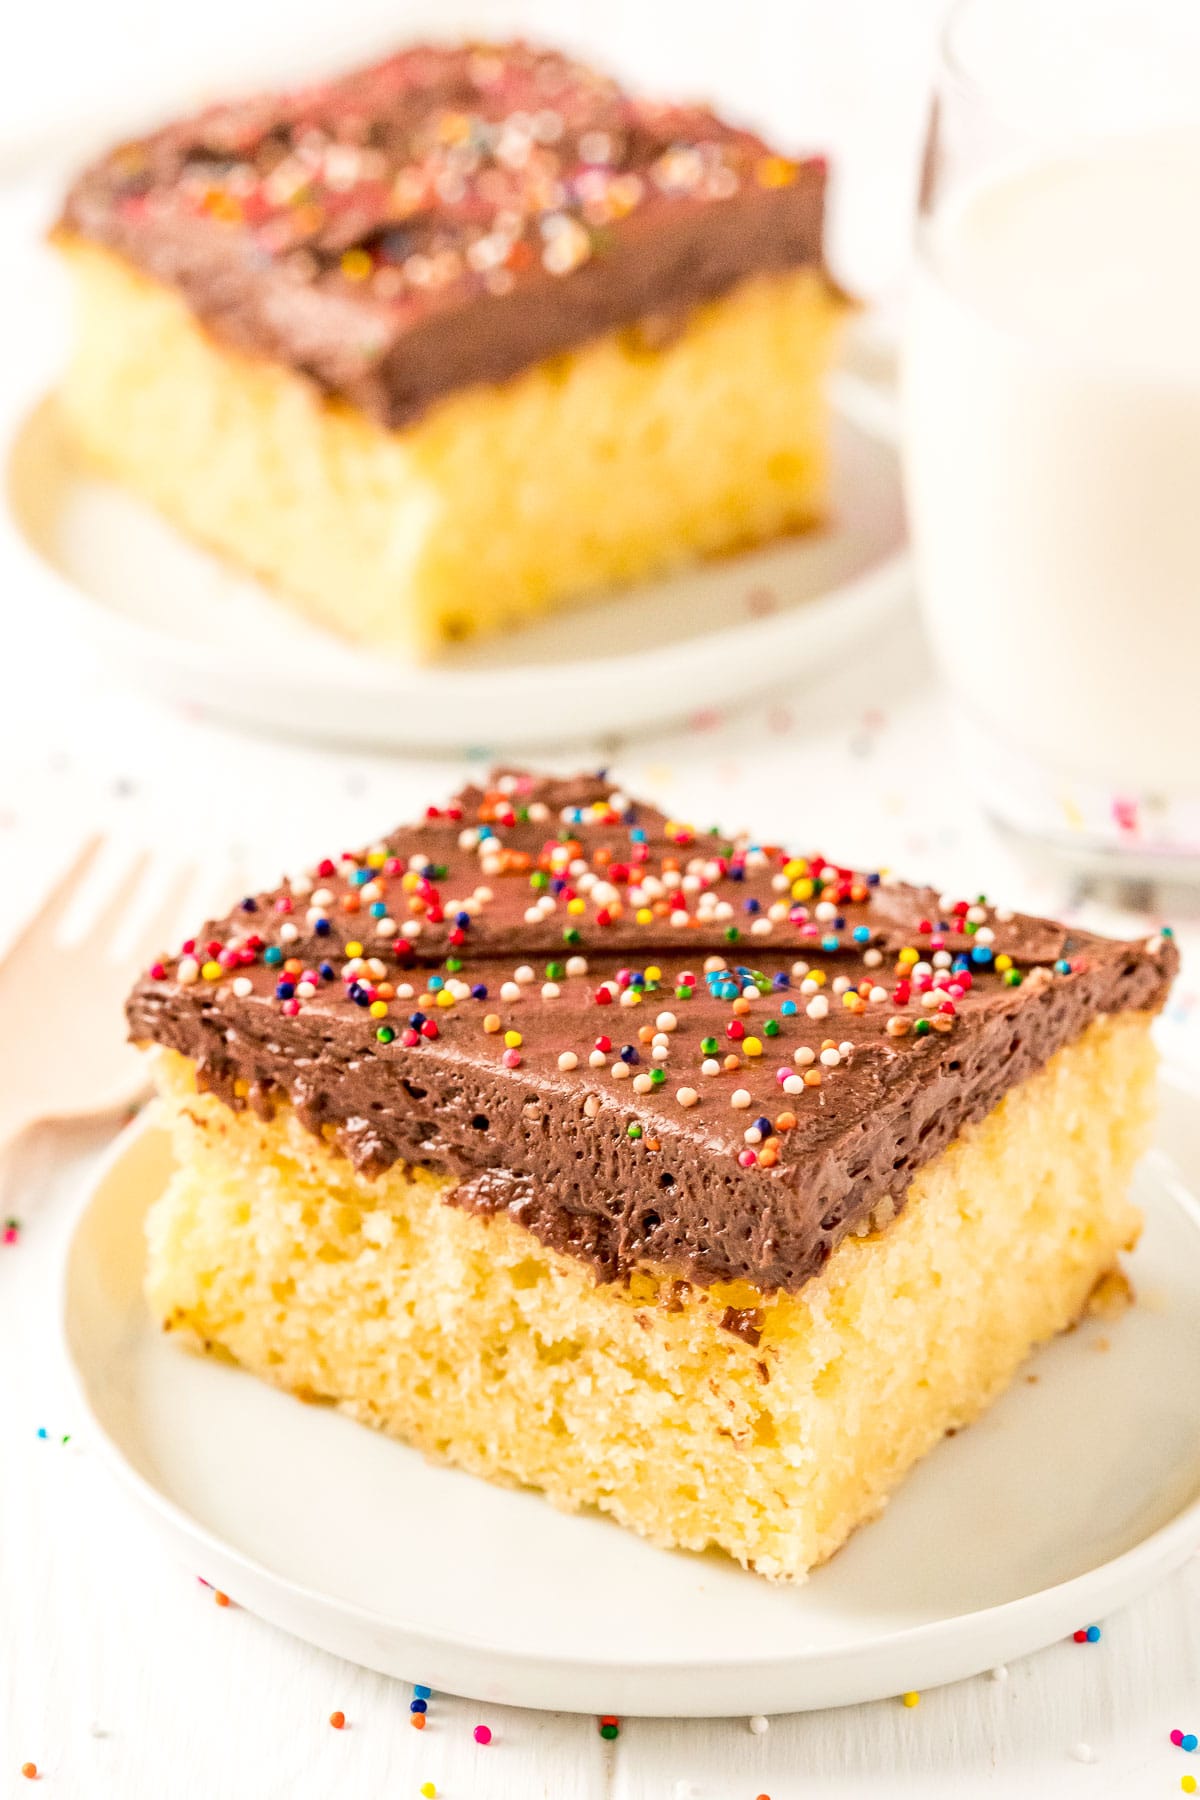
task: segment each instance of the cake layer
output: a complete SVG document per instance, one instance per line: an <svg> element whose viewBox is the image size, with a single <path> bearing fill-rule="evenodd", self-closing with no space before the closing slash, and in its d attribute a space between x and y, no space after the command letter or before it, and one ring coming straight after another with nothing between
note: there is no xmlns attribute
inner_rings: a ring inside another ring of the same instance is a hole
<svg viewBox="0 0 1200 1800"><path fill-rule="evenodd" d="M62 397L72 434L91 459L148 498L187 531L280 587L318 622L344 635L423 655L470 635L494 631L596 590L801 529L823 518L827 504L826 408L821 384L843 307L813 268L745 281L722 299L696 307L663 344L633 326L519 374L501 387L475 386L444 398L404 431L387 429L280 364L227 347L196 321L181 295L108 251L76 237L61 240L77 287L78 331Z"/></svg>
<svg viewBox="0 0 1200 1800"><path fill-rule="evenodd" d="M914 1177L899 1216L877 1233L847 1237L800 1294L768 1294L744 1282L696 1288L656 1262L643 1264L624 1285L602 1284L576 1259L547 1248L509 1215L477 1216L447 1205L451 1183L428 1169L399 1164L368 1178L282 1106L270 1123L195 1091L193 1067L176 1055L160 1058L159 1083L176 1125L179 1171L149 1217L149 1301L164 1327L307 1399L333 1401L350 1415L483 1476L538 1487L561 1507L596 1506L659 1543L699 1550L715 1544L762 1574L796 1578L831 1554L946 1431L968 1423L1005 1385L1032 1346L1070 1323L1139 1228L1125 1188L1147 1129L1155 1064L1144 1013L1097 1019Z"/></svg>
<svg viewBox="0 0 1200 1800"><path fill-rule="evenodd" d="M493 384L609 332L659 315L659 328L753 276L821 265L824 163L783 159L754 134L728 126L704 108L659 105L623 94L611 80L555 52L512 43L417 47L321 86L219 106L117 148L81 176L68 197L62 225L70 234L99 243L183 296L190 310L227 344L298 372L390 428L410 421L443 395L481 383Z"/></svg>
<svg viewBox="0 0 1200 1800"><path fill-rule="evenodd" d="M274 893L256 896L147 974L129 1001L132 1035L184 1053L227 1107L269 1114L281 1103L367 1175L414 1162L450 1178L445 1195L461 1210L510 1216L540 1241L612 1281L652 1264L706 1286L744 1279L761 1292L801 1292L845 1238L906 1203L914 1175L1104 1015L1157 1009L1178 961L1169 936L1125 944L964 898L889 882L770 844L699 831L632 802L601 777L559 781L507 773L359 855L332 857Z"/></svg>

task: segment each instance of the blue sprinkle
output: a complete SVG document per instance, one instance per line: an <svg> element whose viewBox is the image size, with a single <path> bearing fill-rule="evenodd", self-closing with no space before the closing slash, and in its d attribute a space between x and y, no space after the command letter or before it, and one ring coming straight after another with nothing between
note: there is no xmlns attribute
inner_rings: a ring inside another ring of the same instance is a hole
<svg viewBox="0 0 1200 1800"><path fill-rule="evenodd" d="M790 987L790 975L784 972L777 972L772 979L772 985L774 989L786 989Z"/></svg>
<svg viewBox="0 0 1200 1800"><path fill-rule="evenodd" d="M416 1684L414 1687L414 1695L418 1698L428 1700L431 1696L431 1689L427 1686Z"/></svg>
<svg viewBox="0 0 1200 1800"><path fill-rule="evenodd" d="M744 865L737 864L730 867L728 871L728 879L740 882L745 880L745 872Z"/></svg>
<svg viewBox="0 0 1200 1800"><path fill-rule="evenodd" d="M780 1009L781 1015L785 1017L792 1017L796 1015L798 1011L797 1003L791 1000L787 1000L781 1003Z"/></svg>
<svg viewBox="0 0 1200 1800"><path fill-rule="evenodd" d="M1099 1641L1101 1637L1101 1631L1098 1626L1092 1625L1087 1628L1086 1637L1088 1642L1093 1643Z"/></svg>
<svg viewBox="0 0 1200 1800"><path fill-rule="evenodd" d="M955 955L952 966L953 970L957 972L961 972L969 969L969 960L965 953L959 953Z"/></svg>
<svg viewBox="0 0 1200 1800"><path fill-rule="evenodd" d="M38 1439L46 1440L48 1435L46 1427L39 1427L37 1430Z"/></svg>
<svg viewBox="0 0 1200 1800"><path fill-rule="evenodd" d="M1059 959L1054 964L1054 971L1059 974L1070 974L1070 963L1064 959Z"/></svg>
<svg viewBox="0 0 1200 1800"><path fill-rule="evenodd" d="M420 1715L427 1713L427 1703L425 1699L421 1698L414 1698L410 1705L410 1712Z"/></svg>
<svg viewBox="0 0 1200 1800"><path fill-rule="evenodd" d="M269 946L264 953L264 962L269 966L276 966L284 961L283 950L276 946Z"/></svg>
<svg viewBox="0 0 1200 1800"><path fill-rule="evenodd" d="M370 997L367 991L356 984L357 991L353 993L354 1002L361 1007L367 1007L370 1003Z"/></svg>
<svg viewBox="0 0 1200 1800"><path fill-rule="evenodd" d="M629 985L634 988L644 988L646 985L646 979L645 974L639 971L631 974Z"/></svg>
<svg viewBox="0 0 1200 1800"><path fill-rule="evenodd" d="M986 966L994 960L992 948L986 945L975 945L970 954L972 963Z"/></svg>
<svg viewBox="0 0 1200 1800"><path fill-rule="evenodd" d="M277 983L275 989L275 997L280 1000L292 999L295 992L295 984L289 980L284 980Z"/></svg>
<svg viewBox="0 0 1200 1800"><path fill-rule="evenodd" d="M353 885L359 887L366 885L372 878L373 871L367 869L356 869L351 878Z"/></svg>
<svg viewBox="0 0 1200 1800"><path fill-rule="evenodd" d="M564 877L554 877L551 882L551 886L552 892L556 895L561 894L566 888L568 884Z"/></svg>
<svg viewBox="0 0 1200 1800"><path fill-rule="evenodd" d="M758 914L761 910L761 904L757 898L750 897L743 903L744 909L748 914Z"/></svg>
<svg viewBox="0 0 1200 1800"><path fill-rule="evenodd" d="M331 981L335 979L335 971L333 966L328 961L320 963L318 972L322 980L327 981Z"/></svg>
<svg viewBox="0 0 1200 1800"><path fill-rule="evenodd" d="M647 840L647 834L644 828L636 828L630 831L630 838L633 843L645 843Z"/></svg>
<svg viewBox="0 0 1200 1800"><path fill-rule="evenodd" d="M640 1056L636 1048L632 1045L626 1045L621 1047L620 1054L621 1060L627 1064L637 1064L640 1060Z"/></svg>
<svg viewBox="0 0 1200 1800"><path fill-rule="evenodd" d="M868 886L874 887L880 885L881 876L877 873L869 873L866 877L866 881Z"/></svg>
<svg viewBox="0 0 1200 1800"><path fill-rule="evenodd" d="M840 948L840 941L836 935L828 934L821 938L821 946L824 951L835 951Z"/></svg>
<svg viewBox="0 0 1200 1800"><path fill-rule="evenodd" d="M377 901L372 903L369 910L371 915L376 918L380 918L386 916L386 903L382 901Z"/></svg>
<svg viewBox="0 0 1200 1800"><path fill-rule="evenodd" d="M314 928L316 935L323 937L330 935L331 929L330 921L326 918L320 918L315 921Z"/></svg>
<svg viewBox="0 0 1200 1800"><path fill-rule="evenodd" d="M1199 1740L1196 1735L1197 1734L1189 1733L1184 1735L1181 1741L1181 1748L1189 1752L1195 1751Z"/></svg>
<svg viewBox="0 0 1200 1800"><path fill-rule="evenodd" d="M754 1127L765 1137L773 1134L774 1129L770 1120L766 1116L761 1116L754 1121Z"/></svg>
<svg viewBox="0 0 1200 1800"><path fill-rule="evenodd" d="M428 987L430 992L437 992L444 988L445 984L444 980L441 976L433 975L428 978Z"/></svg>
<svg viewBox="0 0 1200 1800"><path fill-rule="evenodd" d="M871 934L870 928L864 925L860 925L854 928L852 935L854 942L864 944L869 942Z"/></svg>
<svg viewBox="0 0 1200 1800"><path fill-rule="evenodd" d="M455 924L462 929L468 929L471 922L471 918L470 914L464 911L460 911L455 916Z"/></svg>
<svg viewBox="0 0 1200 1800"><path fill-rule="evenodd" d="M426 1015L419 1011L409 1016L408 1024L415 1029L419 1029L426 1021Z"/></svg>
<svg viewBox="0 0 1200 1800"><path fill-rule="evenodd" d="M251 897L245 897L240 904L242 912L250 913L254 913L258 911L257 901Z"/></svg>
<svg viewBox="0 0 1200 1800"><path fill-rule="evenodd" d="M485 984L478 983L471 986L471 997L482 1000L487 998L488 990Z"/></svg>

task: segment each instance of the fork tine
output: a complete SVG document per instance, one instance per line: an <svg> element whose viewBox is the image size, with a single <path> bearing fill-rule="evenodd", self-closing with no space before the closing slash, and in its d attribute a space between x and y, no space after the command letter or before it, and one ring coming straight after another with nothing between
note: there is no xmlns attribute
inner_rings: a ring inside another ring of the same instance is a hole
<svg viewBox="0 0 1200 1800"><path fill-rule="evenodd" d="M102 947L111 941L118 933L131 900L135 897L146 875L151 860L148 853L142 851L135 858L130 868L107 898L99 916L89 923L84 934L84 941Z"/></svg>
<svg viewBox="0 0 1200 1800"><path fill-rule="evenodd" d="M194 866L186 866L176 877L162 902L140 933L135 958L138 964L160 953L175 953L180 939L185 904L195 885L197 871Z"/></svg>
<svg viewBox="0 0 1200 1800"><path fill-rule="evenodd" d="M80 880L92 868L105 839L98 833L87 840L68 869L61 874L45 903L30 921L21 938L22 947L27 948L33 943L54 938L73 900Z"/></svg>

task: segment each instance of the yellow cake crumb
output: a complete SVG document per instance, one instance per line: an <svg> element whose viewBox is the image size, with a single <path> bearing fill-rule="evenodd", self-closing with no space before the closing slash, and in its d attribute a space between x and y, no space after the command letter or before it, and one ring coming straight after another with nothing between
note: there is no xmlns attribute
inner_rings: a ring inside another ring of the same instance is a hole
<svg viewBox="0 0 1200 1800"><path fill-rule="evenodd" d="M190 1063L157 1051L159 1084L175 1130L179 1170L149 1216L148 1302L167 1330L224 1353L285 1390L334 1401L348 1414L487 1478L537 1487L563 1508L593 1504L658 1543L700 1550L713 1544L767 1576L798 1578L837 1549L856 1526L876 1514L907 1470L949 1431L969 1423L1008 1383L1032 1347L1072 1323L1140 1226L1125 1189L1151 1119L1154 1061L1147 1014L1101 1018L914 1177L904 1210L879 1233L844 1239L821 1274L796 1294L764 1294L741 1282L704 1290L646 1266L625 1286L598 1284L585 1266L548 1250L508 1216L480 1217L446 1204L447 1178L404 1165L367 1180L283 1108L270 1124L196 1092ZM721 1326L728 1306L753 1314L757 1343Z"/></svg>
<svg viewBox="0 0 1200 1800"><path fill-rule="evenodd" d="M633 327L537 365L498 387L478 386L449 395L412 426L391 432L282 366L229 349L205 332L176 292L147 278L111 252L63 232L58 239L73 276L79 324L61 399L72 435L90 460L136 490L194 536L271 582L313 619L347 637L425 656L460 638L491 633L600 589L806 528L823 519L827 508L827 410L821 387L845 304L816 269L748 280L728 296L695 309L661 348Z"/></svg>

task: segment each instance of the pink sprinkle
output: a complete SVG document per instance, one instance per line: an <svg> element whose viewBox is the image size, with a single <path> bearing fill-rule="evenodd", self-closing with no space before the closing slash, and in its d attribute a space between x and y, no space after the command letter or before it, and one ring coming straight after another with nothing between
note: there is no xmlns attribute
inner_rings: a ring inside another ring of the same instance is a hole
<svg viewBox="0 0 1200 1800"><path fill-rule="evenodd" d="M485 1725L479 1725L474 1728L473 1737L478 1744L486 1746L492 1741L492 1733L489 1727Z"/></svg>
<svg viewBox="0 0 1200 1800"><path fill-rule="evenodd" d="M737 1160L740 1166L747 1168L754 1166L758 1159L755 1151L748 1148L738 1154Z"/></svg>
<svg viewBox="0 0 1200 1800"><path fill-rule="evenodd" d="M283 1001L281 1011L288 1016L294 1016L298 1014L300 1010L300 1002L294 998Z"/></svg>
<svg viewBox="0 0 1200 1800"><path fill-rule="evenodd" d="M511 1069L519 1068L522 1060L519 1052L513 1049L509 1049L504 1052L502 1057L502 1061L505 1066Z"/></svg>
<svg viewBox="0 0 1200 1800"><path fill-rule="evenodd" d="M5 1227L3 1233L3 1243L6 1245L14 1245L18 1242L19 1232L19 1226L14 1222L10 1222Z"/></svg>

